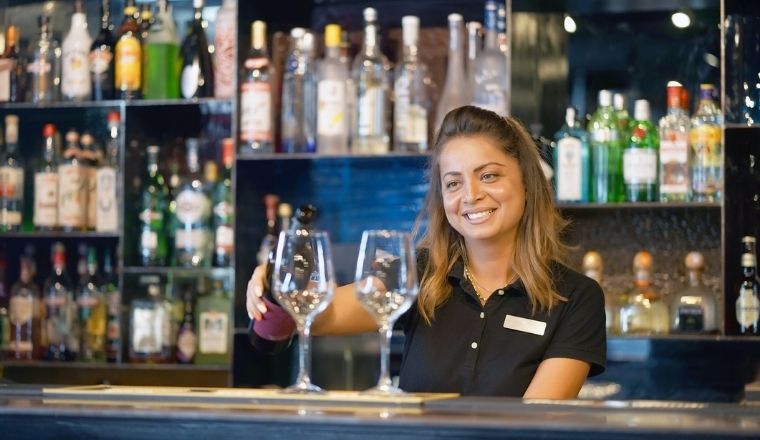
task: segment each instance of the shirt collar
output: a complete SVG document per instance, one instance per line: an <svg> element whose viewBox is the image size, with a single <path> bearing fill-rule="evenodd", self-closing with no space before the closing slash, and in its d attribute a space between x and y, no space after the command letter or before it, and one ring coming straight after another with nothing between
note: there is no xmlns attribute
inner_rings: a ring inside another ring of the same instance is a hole
<svg viewBox="0 0 760 440"><path fill-rule="evenodd" d="M462 259L458 259L454 264L447 275L448 279L453 282L462 287L466 285L469 286L469 282L465 282L466 278L464 274L464 263ZM514 291L520 294L527 295L527 292L521 279L519 278L504 288L505 292Z"/></svg>

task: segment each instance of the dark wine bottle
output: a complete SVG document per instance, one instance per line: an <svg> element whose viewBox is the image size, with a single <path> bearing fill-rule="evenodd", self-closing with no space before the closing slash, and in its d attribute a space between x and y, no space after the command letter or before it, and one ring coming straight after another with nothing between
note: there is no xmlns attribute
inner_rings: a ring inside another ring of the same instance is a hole
<svg viewBox="0 0 760 440"><path fill-rule="evenodd" d="M180 89L182 97L186 99L205 97L212 97L214 90L213 65L203 24L202 12L204 0L193 0L194 16L192 24L181 46L180 55L182 65L180 81Z"/></svg>
<svg viewBox="0 0 760 440"><path fill-rule="evenodd" d="M101 25L100 30L92 44L89 55L91 79L92 83L92 99L95 101L108 100L113 98L114 79L114 54L115 38L112 31L113 27L110 14L110 0L102 0L101 7Z"/></svg>
<svg viewBox="0 0 760 440"><path fill-rule="evenodd" d="M296 327L294 320L279 304L272 294L270 282L274 266L274 248L270 253L266 268L266 276L264 282L262 299L267 307L267 312L261 321L250 320L249 329L249 339L254 348L262 353L275 355L287 349L291 343ZM302 229L311 229L317 210L314 205L306 204L297 209L290 227L291 231Z"/></svg>

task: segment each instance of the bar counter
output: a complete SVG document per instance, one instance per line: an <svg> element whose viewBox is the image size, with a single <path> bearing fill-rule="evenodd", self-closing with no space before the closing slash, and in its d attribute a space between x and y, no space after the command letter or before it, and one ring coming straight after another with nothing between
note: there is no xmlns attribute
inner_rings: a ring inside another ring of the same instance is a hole
<svg viewBox="0 0 760 440"><path fill-rule="evenodd" d="M94 439L99 438L118 439L137 438L142 440L176 438L188 439L235 438L379 439L470 438L636 439L650 437L679 439L711 438L760 439L760 405L752 403L738 404L717 404L653 401L522 401L517 399L464 397L428 400L420 403L348 404L339 402L292 399L288 402L262 402L255 399L236 398L207 398L202 395L208 391L195 389L192 397L184 398L144 397L89 399L72 396L43 394L41 386L0 386L0 439ZM151 394L153 389L143 388L143 394Z"/></svg>

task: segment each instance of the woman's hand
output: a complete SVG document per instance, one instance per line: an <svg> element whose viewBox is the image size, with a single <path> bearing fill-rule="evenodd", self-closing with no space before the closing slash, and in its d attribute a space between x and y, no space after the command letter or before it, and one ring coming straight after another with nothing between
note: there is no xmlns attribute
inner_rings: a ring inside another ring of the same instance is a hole
<svg viewBox="0 0 760 440"><path fill-rule="evenodd" d="M266 276L266 264L261 264L255 268L249 281L247 286L246 299L246 306L249 318L253 320L263 320L263 314L267 313L267 308L263 300L263 294Z"/></svg>

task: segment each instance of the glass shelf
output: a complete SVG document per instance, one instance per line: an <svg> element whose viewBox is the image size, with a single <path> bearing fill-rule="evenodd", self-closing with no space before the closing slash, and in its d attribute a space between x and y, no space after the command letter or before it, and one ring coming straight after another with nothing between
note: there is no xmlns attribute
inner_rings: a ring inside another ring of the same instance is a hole
<svg viewBox="0 0 760 440"><path fill-rule="evenodd" d="M178 267L132 266L126 266L121 269L124 274L147 275L153 274L186 276L195 275L208 275L214 277L223 277L232 276L234 273L234 269L230 267L214 267L208 268L204 267L192 268Z"/></svg>
<svg viewBox="0 0 760 440"><path fill-rule="evenodd" d="M124 106L129 108L140 107L183 106L210 105L227 105L231 107L232 100L227 99L205 98L197 98L188 100L182 99L152 100L129 100L81 101L82 102L64 101L45 103L33 103L29 102L15 103L4 103L0 104L0 109L9 110L31 110L46 109L93 108L114 108Z"/></svg>
<svg viewBox="0 0 760 440"><path fill-rule="evenodd" d="M648 341L679 342L720 342L743 343L751 343L753 344L760 343L760 336L716 335L718 334L670 334L666 335L608 335L607 338L609 343L625 343L631 341Z"/></svg>
<svg viewBox="0 0 760 440"><path fill-rule="evenodd" d="M329 154L307 153L279 153L253 154L246 154L238 153L237 158L238 161L256 161L279 160L332 160L355 159L371 159L400 158L425 158L429 157L429 153L417 153L395 152L391 152L383 154Z"/></svg>
<svg viewBox="0 0 760 440"><path fill-rule="evenodd" d="M564 210L578 210L595 209L604 210L627 209L669 209L708 208L718 209L722 206L721 202L622 202L620 203L556 203L556 208Z"/></svg>
<svg viewBox="0 0 760 440"><path fill-rule="evenodd" d="M100 238L111 239L117 239L121 237L121 234L116 232L75 232L53 231L23 231L21 232L0 232L0 238L6 239L33 239L37 238L42 239L66 239L70 238L75 239L96 239Z"/></svg>

